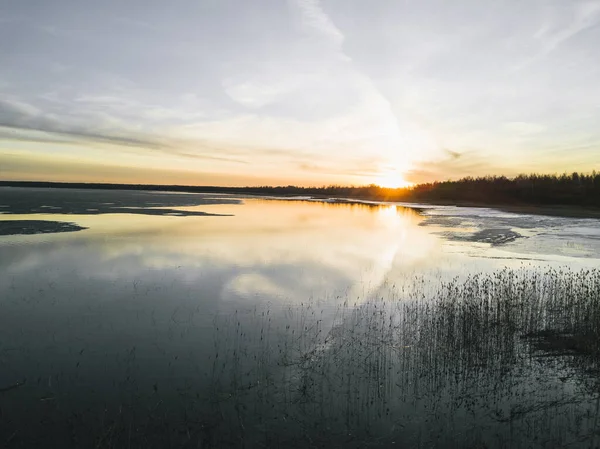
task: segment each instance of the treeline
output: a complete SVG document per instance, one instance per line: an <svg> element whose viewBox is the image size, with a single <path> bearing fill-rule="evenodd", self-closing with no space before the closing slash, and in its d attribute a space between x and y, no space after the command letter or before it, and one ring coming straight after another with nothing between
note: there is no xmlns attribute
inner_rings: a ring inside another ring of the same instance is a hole
<svg viewBox="0 0 600 449"><path fill-rule="evenodd" d="M419 184L411 187L394 189L380 187L374 184L367 186L347 186L333 185L318 187L280 186L231 187L207 186L150 185L124 184L83 183L25 182L0 181L0 186L43 187L64 188L143 190L206 193L227 193L272 196L300 196L346 198L372 200L487 205L537 205L541 206L556 205L591 207L600 207L600 173L594 172L590 174L577 173L558 175L522 175L512 178L503 176L469 177L454 181L448 181Z"/></svg>
<svg viewBox="0 0 600 449"><path fill-rule="evenodd" d="M470 177L455 181L438 182L416 185L407 193L412 200L434 202L447 202L458 201L479 204L510 205L567 205L589 207L600 207L600 173L594 172L590 174L577 173L558 175L520 175L514 178L508 178L504 176L491 176L475 178Z"/></svg>
<svg viewBox="0 0 600 449"><path fill-rule="evenodd" d="M557 175L522 175L512 178L501 176L469 177L454 181L445 181L419 184L411 187L393 189L380 187L376 185L357 187L338 186L312 187L303 188L294 186L280 187L261 187L248 189L260 194L279 195L298 195L355 198L376 200L441 203L470 203L480 205L567 205L587 207L600 207L600 173L594 172L590 174L577 173Z"/></svg>

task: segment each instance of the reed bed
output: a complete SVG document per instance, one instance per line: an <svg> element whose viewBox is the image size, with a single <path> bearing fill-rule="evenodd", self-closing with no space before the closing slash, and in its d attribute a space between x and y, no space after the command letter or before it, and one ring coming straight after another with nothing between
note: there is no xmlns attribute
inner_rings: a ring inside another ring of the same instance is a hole
<svg viewBox="0 0 600 449"><path fill-rule="evenodd" d="M506 269L492 274L479 274L441 284L433 296L414 288L390 290L383 296L374 296L356 307L345 302L330 319L324 318L326 311L307 304L286 310L286 326L276 326L269 310L254 313L245 320L235 316L215 334L214 405L233 436L229 444L260 445L364 447L394 444L415 447L558 447L571 444L595 448L600 442L598 430L600 311L600 272L596 270L577 271L549 269L544 271Z"/></svg>

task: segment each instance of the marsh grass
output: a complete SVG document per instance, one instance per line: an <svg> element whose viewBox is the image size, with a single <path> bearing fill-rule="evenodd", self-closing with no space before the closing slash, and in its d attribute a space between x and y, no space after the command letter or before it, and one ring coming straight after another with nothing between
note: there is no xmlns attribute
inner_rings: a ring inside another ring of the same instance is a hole
<svg viewBox="0 0 600 449"><path fill-rule="evenodd" d="M442 284L434 296L412 289L374 296L358 306L344 301L332 319L324 319L324 312L307 303L287 310L283 328L275 324L268 309L243 319L237 314L221 325L214 338L219 368L214 373L214 406L226 427L248 447L263 445L361 447L394 444L419 447L511 447L580 445L590 448L600 444L597 407L600 390L597 382L600 330L600 273L596 270L579 271L557 270L505 270L487 275L476 275Z"/></svg>

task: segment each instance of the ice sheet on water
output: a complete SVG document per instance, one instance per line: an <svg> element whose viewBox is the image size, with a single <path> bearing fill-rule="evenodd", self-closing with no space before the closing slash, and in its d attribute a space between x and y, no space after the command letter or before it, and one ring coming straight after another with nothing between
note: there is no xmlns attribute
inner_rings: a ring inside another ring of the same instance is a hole
<svg viewBox="0 0 600 449"><path fill-rule="evenodd" d="M481 243L488 243L493 246L502 246L508 251L519 253L556 255L577 257L600 258L600 220L594 219L512 213L493 209L444 206L434 206L423 211L424 221L419 225L440 229L434 232L448 240Z"/></svg>
<svg viewBox="0 0 600 449"><path fill-rule="evenodd" d="M0 235L22 235L41 234L65 232L73 232L87 229L74 223L65 222L38 220L12 220L10 221L0 221Z"/></svg>
<svg viewBox="0 0 600 449"><path fill-rule="evenodd" d="M81 215L119 213L154 215L203 216L217 215L209 212L186 210L187 208L205 205L241 204L241 200L224 195L192 194L143 191L98 190L11 188L0 188L0 195L4 206L1 211L6 214L30 214L41 213Z"/></svg>

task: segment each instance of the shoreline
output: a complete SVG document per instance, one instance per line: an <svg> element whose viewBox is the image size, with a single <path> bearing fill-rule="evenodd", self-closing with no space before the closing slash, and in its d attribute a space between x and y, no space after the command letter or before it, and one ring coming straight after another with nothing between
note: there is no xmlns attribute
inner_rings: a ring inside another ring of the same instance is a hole
<svg viewBox="0 0 600 449"><path fill-rule="evenodd" d="M239 195L250 197L291 199L298 197L335 204L374 205L381 203L404 205L419 213L423 212L424 207L446 206L494 209L510 213L551 216L558 217L575 218L600 219L600 208L572 205L499 204L476 203L467 201L439 201L431 202L406 199L355 197L354 198L296 193L279 194L268 192L258 192L251 188L223 187L210 186L206 187L180 186L126 185L74 183L27 182L0 181L0 187L60 189L109 190L136 190L150 192L195 194L199 193L216 194Z"/></svg>

